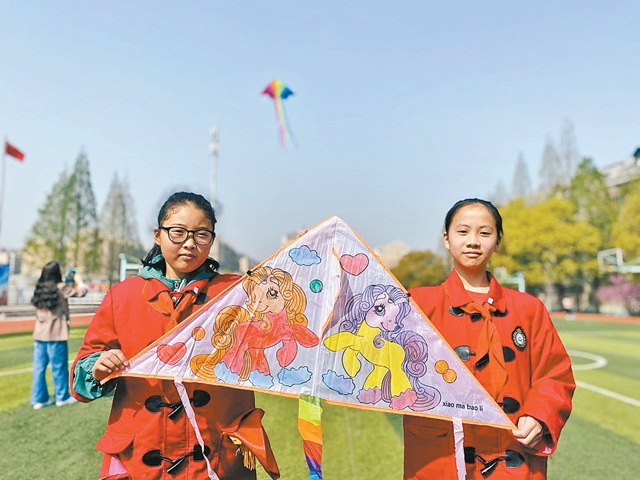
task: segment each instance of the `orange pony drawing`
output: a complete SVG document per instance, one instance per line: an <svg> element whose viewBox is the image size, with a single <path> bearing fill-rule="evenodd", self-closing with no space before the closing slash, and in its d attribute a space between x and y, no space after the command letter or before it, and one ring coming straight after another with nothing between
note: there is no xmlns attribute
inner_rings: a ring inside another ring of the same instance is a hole
<svg viewBox="0 0 640 480"><path fill-rule="evenodd" d="M237 375L237 383L248 380L252 385L268 388L273 385L273 379L265 353L265 349L281 344L276 352L276 358L279 365L284 368L292 363L298 353L298 344L308 348L318 344L320 339L307 327L308 320L304 313L306 306L306 297L301 287L294 283L290 274L280 269L263 266L250 273L243 281L243 287L247 295L246 308L239 305L233 305L223 308L216 317L213 328L212 344L216 351L210 354L195 355L190 364L192 370L198 377L209 380L224 376L226 381L230 380L229 375Z"/></svg>

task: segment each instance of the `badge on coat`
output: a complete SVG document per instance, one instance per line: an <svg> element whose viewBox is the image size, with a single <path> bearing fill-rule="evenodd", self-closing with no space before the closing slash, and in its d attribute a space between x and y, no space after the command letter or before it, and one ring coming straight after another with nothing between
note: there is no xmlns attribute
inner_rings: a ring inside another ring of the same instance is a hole
<svg viewBox="0 0 640 480"><path fill-rule="evenodd" d="M525 348L527 343L527 339L525 334L523 330L520 326L517 326L515 330L512 333L512 339L514 344L518 350L523 351Z"/></svg>

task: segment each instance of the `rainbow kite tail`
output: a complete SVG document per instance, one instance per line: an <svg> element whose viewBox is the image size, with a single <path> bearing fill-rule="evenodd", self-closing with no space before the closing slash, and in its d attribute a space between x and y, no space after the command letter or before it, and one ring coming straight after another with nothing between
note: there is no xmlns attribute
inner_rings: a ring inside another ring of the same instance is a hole
<svg viewBox="0 0 640 480"><path fill-rule="evenodd" d="M284 104L282 104L282 116L284 123L286 132L292 143L294 147L294 148L298 149L297 141L296 140L289 123L288 118L288 117L285 110Z"/></svg>
<svg viewBox="0 0 640 480"><path fill-rule="evenodd" d="M320 398L307 395L300 395L299 402L298 429L303 441L303 448L309 470L309 476L310 480L320 480L323 478L321 465L322 465L322 436L321 417L324 403Z"/></svg>
<svg viewBox="0 0 640 480"><path fill-rule="evenodd" d="M286 127L285 114L282 102L279 98L275 100L276 117L277 116L279 132L280 139L280 143L283 150L286 150L286 138L287 134Z"/></svg>

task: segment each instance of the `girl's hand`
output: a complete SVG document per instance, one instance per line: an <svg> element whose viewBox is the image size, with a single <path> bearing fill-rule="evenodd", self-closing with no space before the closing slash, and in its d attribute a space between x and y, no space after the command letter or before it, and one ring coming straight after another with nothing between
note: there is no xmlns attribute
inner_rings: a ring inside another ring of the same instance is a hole
<svg viewBox="0 0 640 480"><path fill-rule="evenodd" d="M113 349L102 352L92 369L92 375L96 380L101 381L111 374L124 369L129 366L128 360L121 350L117 349Z"/></svg>
<svg viewBox="0 0 640 480"><path fill-rule="evenodd" d="M534 418L526 415L519 418L517 424L517 429L511 432L516 440L524 446L533 449L540 443L543 437L544 430L542 424Z"/></svg>

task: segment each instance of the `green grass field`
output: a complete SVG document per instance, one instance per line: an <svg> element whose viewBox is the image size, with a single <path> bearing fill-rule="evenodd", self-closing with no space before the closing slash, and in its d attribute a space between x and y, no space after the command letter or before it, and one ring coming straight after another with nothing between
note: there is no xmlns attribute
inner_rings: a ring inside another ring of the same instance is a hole
<svg viewBox="0 0 640 480"><path fill-rule="evenodd" d="M572 357L579 386L574 397L574 410L561 438L558 450L549 463L549 480L634 479L639 477L640 463L640 325L576 321L570 322L558 319L556 325L568 350L575 353ZM93 447L104 430L111 402L108 397L88 404L77 404L61 408L49 407L35 412L28 403L31 375L32 338L30 334L0 335L0 446L0 479L97 479L101 455ZM325 479L400 479L402 475L402 433L400 416L327 405L323 415L324 454L323 467ZM308 477L297 426L297 400L259 394L256 401L266 412L264 422L281 469L283 479L303 479ZM84 329L75 327L71 333L70 350L72 357L80 345ZM267 475L259 469L258 479L267 480ZM606 365L591 369L602 362L606 358Z"/></svg>

